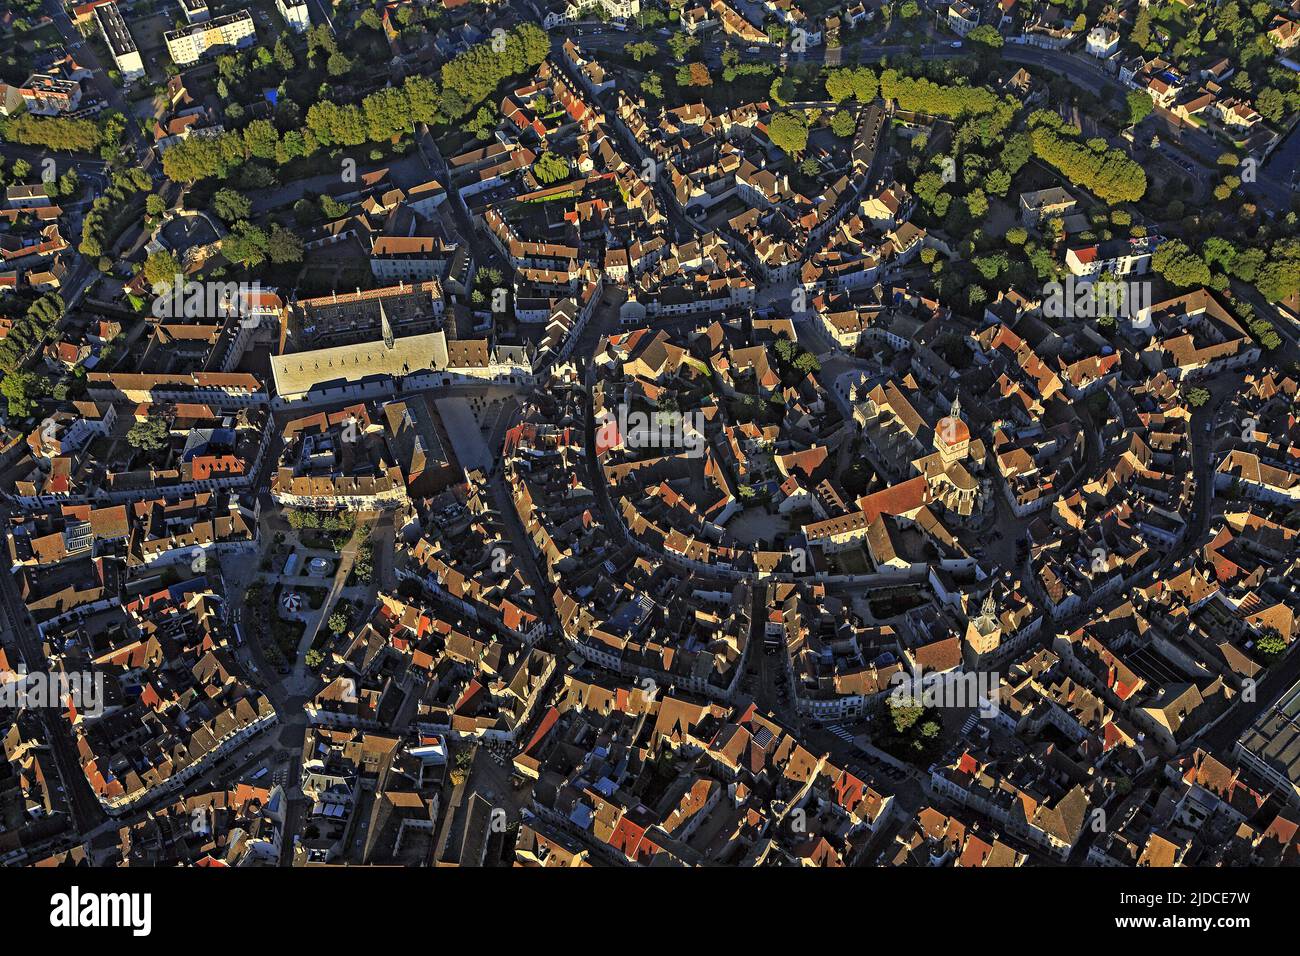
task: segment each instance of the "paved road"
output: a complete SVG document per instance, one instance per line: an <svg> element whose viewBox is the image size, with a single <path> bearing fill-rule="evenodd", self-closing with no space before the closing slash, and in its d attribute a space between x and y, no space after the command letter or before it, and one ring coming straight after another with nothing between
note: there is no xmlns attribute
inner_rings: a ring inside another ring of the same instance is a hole
<svg viewBox="0 0 1300 956"><path fill-rule="evenodd" d="M998 51L1003 62L1035 67L1066 78L1097 97L1117 100L1128 91L1092 57L1068 50L1053 50L1017 43L1007 43ZM836 63L874 62L883 57L911 54L929 60L963 57L972 53L972 45L967 41L957 49L949 42L923 44L878 43L871 39L837 49ZM1244 184L1244 188L1278 212L1290 211L1294 194L1290 185L1290 173L1282 164L1266 164L1257 171L1256 182ZM623 45L636 39L635 33L596 33L593 27L578 41L582 47L597 50L621 50ZM1211 136L1194 135L1190 130L1182 145L1212 165L1222 150ZM783 50L775 46L764 46L752 53L746 48L738 54L743 62L779 62ZM791 66L803 62L826 63L827 48L819 47L802 56L789 57Z"/></svg>
<svg viewBox="0 0 1300 956"><path fill-rule="evenodd" d="M80 64L92 72L92 82L101 98L127 119L127 134L136 153L136 159L142 159L142 166L148 171L154 159L153 155L134 121L135 114L122 92L108 77L106 67L101 65L92 46L86 43L59 0L46 0L45 11L52 19L62 38L66 47Z"/></svg>

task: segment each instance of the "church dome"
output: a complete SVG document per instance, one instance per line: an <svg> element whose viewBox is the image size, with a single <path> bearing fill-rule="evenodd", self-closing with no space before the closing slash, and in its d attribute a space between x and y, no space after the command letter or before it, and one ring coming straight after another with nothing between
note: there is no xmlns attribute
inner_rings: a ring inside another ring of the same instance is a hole
<svg viewBox="0 0 1300 956"><path fill-rule="evenodd" d="M951 416L947 416L939 420L936 429L936 440L950 446L959 445L970 442L970 432L968 426L960 419Z"/></svg>

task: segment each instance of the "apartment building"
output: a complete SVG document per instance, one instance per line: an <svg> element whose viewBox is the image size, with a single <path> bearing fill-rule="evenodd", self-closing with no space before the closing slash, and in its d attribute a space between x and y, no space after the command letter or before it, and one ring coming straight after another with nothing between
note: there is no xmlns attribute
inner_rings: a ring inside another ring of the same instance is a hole
<svg viewBox="0 0 1300 956"><path fill-rule="evenodd" d="M94 8L94 16L117 68L124 83L128 85L145 76L143 62L135 42L131 35L116 3L110 2Z"/></svg>
<svg viewBox="0 0 1300 956"><path fill-rule="evenodd" d="M170 55L178 65L187 66L197 62L208 52L228 47L243 48L251 45L255 38L254 20L246 9L186 28L167 32L164 37Z"/></svg>
<svg viewBox="0 0 1300 956"><path fill-rule="evenodd" d="M180 7L185 16L188 23L193 24L210 20L210 12L205 0L179 0Z"/></svg>
<svg viewBox="0 0 1300 956"><path fill-rule="evenodd" d="M44 74L33 74L21 88L20 93L29 113L44 116L56 116L73 112L79 108L82 92L80 84L75 81L62 79Z"/></svg>
<svg viewBox="0 0 1300 956"><path fill-rule="evenodd" d="M311 25L309 10L305 0L276 0L276 8L290 28L298 33L306 33Z"/></svg>

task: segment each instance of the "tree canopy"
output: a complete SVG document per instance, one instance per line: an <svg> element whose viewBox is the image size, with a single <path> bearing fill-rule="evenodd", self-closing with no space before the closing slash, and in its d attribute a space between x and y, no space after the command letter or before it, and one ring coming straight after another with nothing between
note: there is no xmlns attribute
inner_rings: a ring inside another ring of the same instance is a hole
<svg viewBox="0 0 1300 956"><path fill-rule="evenodd" d="M1119 150L1079 140L1072 128L1068 128L1058 115L1049 111L1036 111L1029 119L1031 144L1035 155L1053 167L1072 183L1090 190L1101 200L1113 204L1140 200L1145 193L1147 182L1143 168Z"/></svg>
<svg viewBox="0 0 1300 956"><path fill-rule="evenodd" d="M800 113L784 112L774 116L768 126L768 135L774 145L781 149L788 155L799 156L807 147L809 129L805 117Z"/></svg>

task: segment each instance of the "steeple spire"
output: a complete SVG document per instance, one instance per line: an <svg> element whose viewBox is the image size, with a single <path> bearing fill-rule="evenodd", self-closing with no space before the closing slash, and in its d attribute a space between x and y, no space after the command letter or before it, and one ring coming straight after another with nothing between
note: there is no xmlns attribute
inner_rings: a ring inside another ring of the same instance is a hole
<svg viewBox="0 0 1300 956"><path fill-rule="evenodd" d="M981 608L981 616L986 618L993 619L996 615L996 606L991 590L983 601Z"/></svg>
<svg viewBox="0 0 1300 956"><path fill-rule="evenodd" d="M955 393L954 399L951 407L950 416L955 419L960 419L960 403L959 394Z"/></svg>
<svg viewBox="0 0 1300 956"><path fill-rule="evenodd" d="M382 299L379 304L379 310L381 322L381 328L383 340L386 348L391 350L395 347L393 331L385 312Z"/></svg>

